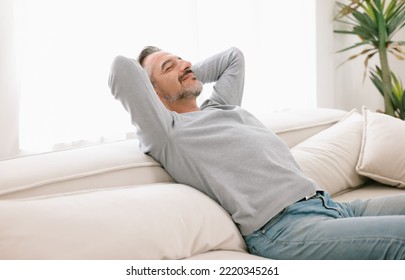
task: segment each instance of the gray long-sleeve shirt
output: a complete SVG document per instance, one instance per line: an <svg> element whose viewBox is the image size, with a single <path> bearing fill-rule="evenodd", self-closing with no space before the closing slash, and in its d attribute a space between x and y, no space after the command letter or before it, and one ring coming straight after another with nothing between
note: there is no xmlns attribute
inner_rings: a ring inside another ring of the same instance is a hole
<svg viewBox="0 0 405 280"><path fill-rule="evenodd" d="M243 235L247 235L258 229L287 206L317 191L317 185L302 173L285 143L251 114L240 107L243 92L244 74L244 59L242 54L237 48L231 48L194 65L193 70L197 78L204 83L215 82L212 96L201 105L201 111L179 114L168 110L158 98L146 73L136 61L122 56L117 57L113 63L109 81L112 93L116 99L120 100L130 115L133 123L136 127L142 150L156 159L177 182L192 186L206 194L219 203L232 217Z"/></svg>

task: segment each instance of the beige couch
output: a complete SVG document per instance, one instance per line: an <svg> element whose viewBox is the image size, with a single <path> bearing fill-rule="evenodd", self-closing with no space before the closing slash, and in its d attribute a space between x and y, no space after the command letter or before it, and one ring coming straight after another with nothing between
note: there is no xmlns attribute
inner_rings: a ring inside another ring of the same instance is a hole
<svg viewBox="0 0 405 280"><path fill-rule="evenodd" d="M150 157L139 152L137 139L23 157L0 161L0 259L253 259L258 258L247 253L243 239L227 213L218 204L192 187L175 183L160 165ZM396 151L400 166L392 172L382 161L389 156L389 148L385 150L372 141L385 141L372 134L375 125L380 130L387 129L393 123L404 131L403 122L397 122L366 110L364 116L359 113L328 109L317 109L304 111L287 111L258 117L288 144L303 170L339 201L404 193L404 151ZM375 151L383 151L379 159ZM378 163L376 169L372 162Z"/></svg>

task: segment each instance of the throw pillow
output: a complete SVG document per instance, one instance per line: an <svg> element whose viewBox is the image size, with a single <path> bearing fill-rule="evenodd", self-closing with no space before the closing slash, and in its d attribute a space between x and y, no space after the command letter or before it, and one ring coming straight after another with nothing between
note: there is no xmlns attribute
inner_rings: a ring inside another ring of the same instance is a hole
<svg viewBox="0 0 405 280"><path fill-rule="evenodd" d="M405 142L405 122L399 119L389 116L385 114L372 112L365 107L363 108L364 124L364 132L361 150L356 169L359 174L366 176L376 181L389 185L401 188L405 188L405 156L404 152Z"/></svg>
<svg viewBox="0 0 405 280"><path fill-rule="evenodd" d="M344 118L334 125L307 139L291 149L292 153L300 167L306 175L314 180L319 186L322 189L333 195L352 187L355 187L367 181L367 178L359 175L355 169L361 147L363 120L362 116L355 109L347 114Z"/></svg>

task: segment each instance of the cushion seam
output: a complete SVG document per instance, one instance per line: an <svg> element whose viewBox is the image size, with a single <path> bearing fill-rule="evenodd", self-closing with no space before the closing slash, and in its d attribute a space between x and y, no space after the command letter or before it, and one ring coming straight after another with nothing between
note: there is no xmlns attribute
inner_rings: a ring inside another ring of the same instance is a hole
<svg viewBox="0 0 405 280"><path fill-rule="evenodd" d="M320 126L329 125L327 124L332 124L336 123L340 121L340 119L336 119L336 120L325 121L325 122L309 125L305 125L297 127L290 128L277 130L278 129L274 129L274 131L277 135L279 133L283 133L287 132L300 130L305 129L312 128Z"/></svg>
<svg viewBox="0 0 405 280"><path fill-rule="evenodd" d="M363 115L364 119L363 130L362 142L358 160L356 167L356 170L359 174L362 170L363 166L363 160L366 147L367 143L367 139L368 123L368 117L367 108L365 107L363 107Z"/></svg>
<svg viewBox="0 0 405 280"><path fill-rule="evenodd" d="M64 181L82 178L105 173L122 170L134 168L147 167L161 167L160 163L154 162L148 163L141 163L125 165L107 168L89 171L80 173L76 173L72 175L68 175L40 181L33 183L0 191L0 195L3 195L35 188L44 185Z"/></svg>

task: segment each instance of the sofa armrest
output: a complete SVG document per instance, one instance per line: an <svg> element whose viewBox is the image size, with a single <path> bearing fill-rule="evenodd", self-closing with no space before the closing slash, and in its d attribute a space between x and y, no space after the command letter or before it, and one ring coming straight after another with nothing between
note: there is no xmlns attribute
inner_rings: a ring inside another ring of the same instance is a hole
<svg viewBox="0 0 405 280"><path fill-rule="evenodd" d="M11 199L71 192L80 190L116 187L127 185L149 184L165 182L173 182L173 180L160 165L151 157L140 151L138 139L130 140L53 152L31 155L0 161L0 199Z"/></svg>

